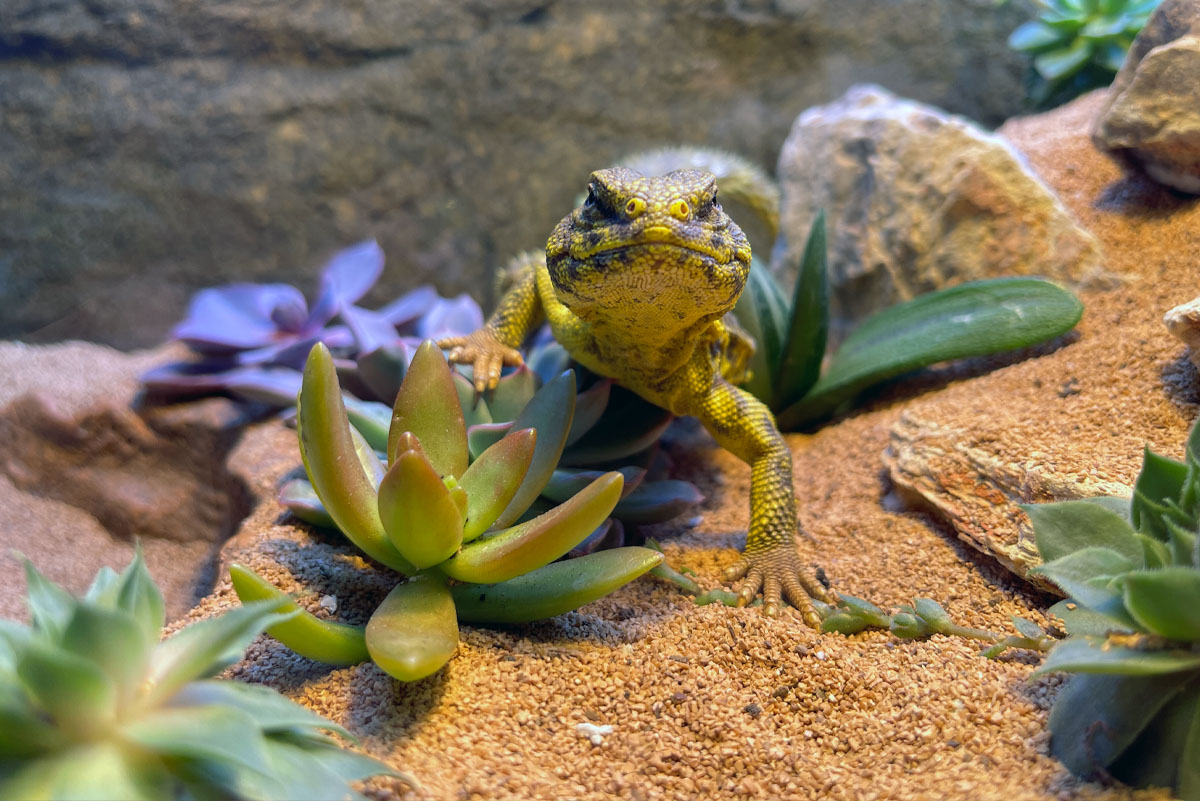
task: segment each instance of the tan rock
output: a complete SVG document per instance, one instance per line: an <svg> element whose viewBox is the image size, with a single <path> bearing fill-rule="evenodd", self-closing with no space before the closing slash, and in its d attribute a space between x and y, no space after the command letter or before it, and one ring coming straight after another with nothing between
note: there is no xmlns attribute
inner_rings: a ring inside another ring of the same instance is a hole
<svg viewBox="0 0 1200 801"><path fill-rule="evenodd" d="M1028 169L1022 156L1007 141L966 120L916 102L898 98L879 87L856 86L834 103L809 109L798 117L779 157L779 176L783 195L781 219L784 246L776 248L771 269L788 285L794 279L810 224L821 207L828 213L829 261L834 336L839 339L854 323L885 307L929 291L970 280L1013 274L1041 275L1072 284L1107 280L1099 242L1077 224L1050 188Z"/></svg>
<svg viewBox="0 0 1200 801"><path fill-rule="evenodd" d="M1189 350L1188 356L1192 363L1200 370L1200 297L1194 299L1171 309L1164 315L1164 323L1171 334L1188 346Z"/></svg>
<svg viewBox="0 0 1200 801"><path fill-rule="evenodd" d="M1129 168L1141 170L1158 182L1186 192L1200 195L1200 3L1196 0L1166 0L1156 11L1134 42L1123 66L1113 83L1109 103L1097 120L1093 135L1097 145Z"/></svg>

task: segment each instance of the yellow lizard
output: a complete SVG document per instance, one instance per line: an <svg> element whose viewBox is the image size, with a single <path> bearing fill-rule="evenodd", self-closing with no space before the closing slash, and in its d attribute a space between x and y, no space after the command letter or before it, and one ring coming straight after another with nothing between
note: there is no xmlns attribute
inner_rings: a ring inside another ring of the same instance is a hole
<svg viewBox="0 0 1200 801"><path fill-rule="evenodd" d="M647 177L628 168L613 168L592 173L585 202L556 226L543 253L520 256L515 282L484 327L470 335L442 340L452 362L472 364L477 391L495 387L503 367L522 364L519 345L545 320L570 355L595 373L613 378L647 400L678 415L695 415L721 445L751 465L750 525L743 558L726 572L726 580L739 581L739 606L762 594L767 615L776 615L784 598L798 608L809 625L820 626L809 596L831 603L832 595L801 560L796 544L797 522L791 455L766 405L734 384L742 378L754 343L725 315L732 310L745 284L752 260L748 239L717 202L716 178L700 170L678 170L661 177Z"/></svg>

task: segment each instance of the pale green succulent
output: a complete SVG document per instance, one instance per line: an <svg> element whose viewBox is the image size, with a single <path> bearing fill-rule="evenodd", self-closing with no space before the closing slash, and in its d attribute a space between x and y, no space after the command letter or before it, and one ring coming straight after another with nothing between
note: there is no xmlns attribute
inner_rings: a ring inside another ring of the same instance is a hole
<svg viewBox="0 0 1200 801"><path fill-rule="evenodd" d="M300 654L329 663L352 664L369 658L398 680L414 681L441 669L458 647L458 619L470 622L517 623L558 615L601 597L659 564L662 554L645 548L618 548L551 565L600 527L620 500L625 478L617 471L602 472L560 504L530 518L526 513L551 479L570 434L576 383L571 371L558 376L532 395L511 426L482 429L473 446L454 376L437 346L428 341L417 351L396 398L386 439L387 467L364 436L349 422L330 352L321 344L310 352L298 405L299 450L320 508L353 543L374 560L409 577L393 589L364 628L321 620L304 611L267 631ZM243 600L275 599L280 608L298 612L296 604L251 571L235 565L232 574L235 590ZM537 430L526 424L537 419Z"/></svg>
<svg viewBox="0 0 1200 801"><path fill-rule="evenodd" d="M263 686L211 678L242 657L243 648L267 625L288 617L272 611L275 604L252 604L188 626L159 643L165 605L139 553L120 575L105 567L81 599L48 581L27 561L28 600L33 626L0 621L0 799L322 799L361 798L347 783L391 770L373 759L344 749L324 731L350 736L345 730Z"/></svg>
<svg viewBox="0 0 1200 801"><path fill-rule="evenodd" d="M1082 774L1104 772L1135 786L1170 786L1183 800L1200 801L1200 432L1200 424L1192 429L1182 463L1146 451L1143 467L1130 498L1102 498L1024 507L1033 522L1037 545L1045 564L1035 570L1060 587L1070 598L1050 609L1064 621L1069 637L1054 647L1037 673L1059 671L1076 674L1058 695L1050 715L1051 751L1072 771Z"/></svg>

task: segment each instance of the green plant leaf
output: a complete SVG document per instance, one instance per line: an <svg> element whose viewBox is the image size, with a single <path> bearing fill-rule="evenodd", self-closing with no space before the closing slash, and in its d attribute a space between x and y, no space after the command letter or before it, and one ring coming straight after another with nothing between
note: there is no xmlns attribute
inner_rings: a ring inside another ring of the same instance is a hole
<svg viewBox="0 0 1200 801"><path fill-rule="evenodd" d="M1178 793L1181 798L1189 799L1200 798L1200 703L1193 702L1194 710L1191 722L1183 747L1183 752L1178 764L1178 778L1175 786ZM1200 687L1193 686L1193 695Z"/></svg>
<svg viewBox="0 0 1200 801"><path fill-rule="evenodd" d="M1132 523L1137 530L1152 533L1158 538L1165 541L1167 537L1165 526L1161 519L1164 499L1178 499L1182 496L1184 485L1188 475L1188 465L1155 454L1147 447L1144 453L1143 466L1135 483L1131 509Z"/></svg>
<svg viewBox="0 0 1200 801"><path fill-rule="evenodd" d="M462 542L471 542L489 529L510 502L522 483L532 460L537 440L536 429L526 428L511 432L482 452L472 463L460 478L459 484L467 493L468 502L462 537Z"/></svg>
<svg viewBox="0 0 1200 801"><path fill-rule="evenodd" d="M390 407L382 403L371 401L362 401L343 393L343 403L349 422L373 451L386 452L392 411Z"/></svg>
<svg viewBox="0 0 1200 801"><path fill-rule="evenodd" d="M851 610L855 616L863 618L873 625L886 628L890 625L890 616L877 606L860 598L844 594L838 594L839 604Z"/></svg>
<svg viewBox="0 0 1200 801"><path fill-rule="evenodd" d="M1048 724L1051 735L1051 753L1075 774L1087 774L1099 767L1109 766L1130 745L1164 706L1173 699L1190 678L1185 672L1153 676L1095 675L1087 674L1073 676L1058 694L1050 714Z"/></svg>
<svg viewBox="0 0 1200 801"><path fill-rule="evenodd" d="M838 611L823 619L821 626L821 632L834 632L846 635L851 635L861 632L870 626L871 622L864 618L849 612Z"/></svg>
<svg viewBox="0 0 1200 801"><path fill-rule="evenodd" d="M526 366L522 366L500 379L495 389L486 394L488 408L493 422L505 422L514 421L536 393L539 383L536 374Z"/></svg>
<svg viewBox="0 0 1200 801"><path fill-rule="evenodd" d="M419 574L394 588L372 615L366 629L366 643L372 659L382 670L400 681L415 681L428 676L440 669L452 657L458 646L459 635L454 602L444 580L430 574Z"/></svg>
<svg viewBox="0 0 1200 801"><path fill-rule="evenodd" d="M1010 615L1010 619L1015 629L1024 637L1031 639L1037 639L1046 636L1046 632L1039 625L1028 619L1018 616Z"/></svg>
<svg viewBox="0 0 1200 801"><path fill-rule="evenodd" d="M189 683L171 699L171 706L175 708L218 706L231 706L248 713L255 721L258 728L265 732L300 730L325 730L332 731L350 740L356 739L347 730L266 686L230 680L203 680Z"/></svg>
<svg viewBox="0 0 1200 801"><path fill-rule="evenodd" d="M123 725L120 732L123 738L159 754L190 760L211 761L241 766L262 773L269 771L270 765L264 749L262 733L251 714L241 709L226 705L164 707L149 710L146 714Z"/></svg>
<svg viewBox="0 0 1200 801"><path fill-rule="evenodd" d="M569 369L571 362L571 356L561 344L550 341L543 344L537 345L530 349L526 356L525 362L543 384Z"/></svg>
<svg viewBox="0 0 1200 801"><path fill-rule="evenodd" d="M1042 575L1057 585L1072 599L1089 607L1103 607L1114 598L1119 598L1119 593L1108 587L1112 578L1134 569L1135 565L1120 554L1108 548L1098 547L1088 547L1071 553L1030 570L1031 574Z"/></svg>
<svg viewBox="0 0 1200 801"><path fill-rule="evenodd" d="M33 640L28 643L21 653L16 670L21 682L36 705L48 713L59 728L77 737L85 738L108 724L116 712L117 692L113 683L99 666L87 659L41 640Z"/></svg>
<svg viewBox="0 0 1200 801"><path fill-rule="evenodd" d="M1051 283L1031 278L1017 277L974 282L922 295L908 302L885 309L861 324L844 342L833 357L827 370L804 398L776 415L781 428L788 430L827 415L868 387L912 370L950 359L987 355L1028 346L1068 332L1079 321L1083 306L1071 293Z"/></svg>
<svg viewBox="0 0 1200 801"><path fill-rule="evenodd" d="M337 529L336 524L318 497L310 482L304 479L294 479L285 483L280 489L278 499L280 504L289 510L298 519L316 527Z"/></svg>
<svg viewBox="0 0 1200 801"><path fill-rule="evenodd" d="M50 639L57 639L66 625L77 603L76 599L69 593L58 585L45 578L30 561L22 556L27 586L26 602L31 616L34 630L42 632Z"/></svg>
<svg viewBox="0 0 1200 801"><path fill-rule="evenodd" d="M544 385L533 397L513 422L513 431L531 427L537 429L537 437L530 465L520 486L494 524L495 528L505 528L520 518L538 496L549 480L562 455L574 412L576 382L574 372L567 371Z"/></svg>
<svg viewBox="0 0 1200 801"><path fill-rule="evenodd" d="M250 569L235 563L230 566L230 575L235 592L243 604L261 601L275 601L272 611L293 616L267 627L266 632L299 655L327 664L338 665L353 665L370 659L365 642L364 627L320 619L303 609L289 596Z"/></svg>
<svg viewBox="0 0 1200 801"><path fill-rule="evenodd" d="M463 515L452 494L432 464L419 449L406 449L397 452L379 488L378 502L380 518L391 543L418 571L440 563L456 553L463 541Z"/></svg>
<svg viewBox="0 0 1200 801"><path fill-rule="evenodd" d="M1021 25L1011 33L1007 41L1009 47L1016 50L1028 52L1046 49L1060 42L1061 38L1059 33L1053 28L1040 21L1030 21Z"/></svg>
<svg viewBox="0 0 1200 801"><path fill-rule="evenodd" d="M689 482L680 480L657 480L643 483L617 503L611 514L624 523L639 524L648 524L659 523L671 520L703 501L704 497L696 487Z"/></svg>
<svg viewBox="0 0 1200 801"><path fill-rule="evenodd" d="M273 612L278 602L272 600L247 604L214 617L190 624L162 642L152 654L141 703L148 708L162 703L187 683L196 679L210 677L239 659L247 645L265 628L288 617Z"/></svg>
<svg viewBox="0 0 1200 801"><path fill-rule="evenodd" d="M1093 43L1086 39L1079 38L1073 41L1065 47L1053 49L1034 57L1034 66L1040 76L1048 81L1057 81L1074 74L1090 59L1093 51Z"/></svg>
<svg viewBox="0 0 1200 801"><path fill-rule="evenodd" d="M1151 676L1200 669L1200 653L1183 650L1138 650L1112 645L1105 640L1079 637L1072 637L1056 645L1041 665L1030 675L1035 676L1056 671L1087 673L1116 674L1130 676Z"/></svg>
<svg viewBox="0 0 1200 801"><path fill-rule="evenodd" d="M5 759L29 757L60 749L67 745L69 733L56 727L47 719L44 711L33 706L26 691L20 687L16 677L9 677L0 691L0 766ZM17 797L0 792L0 798ZM0 768L0 776L4 770Z"/></svg>
<svg viewBox="0 0 1200 801"><path fill-rule="evenodd" d="M374 480L362 467L351 428L346 417L330 351L323 343L317 343L310 352L305 368L298 406L298 427L302 458L310 481L322 504L342 532L361 550L376 561L403 573L413 573L414 569L389 542L379 518Z"/></svg>
<svg viewBox="0 0 1200 801"><path fill-rule="evenodd" d="M630 546L603 551L572 559L553 563L505 582L494 584L459 584L451 589L460 620L471 623L516 624L549 618L571 611L608 594L660 564L663 558L662 553L646 548Z"/></svg>
<svg viewBox="0 0 1200 801"><path fill-rule="evenodd" d="M562 454L559 465L564 466L590 465L626 459L646 449L656 442L669 425L673 417L671 413L646 401L623 387L613 386L609 402L599 422Z"/></svg>
<svg viewBox="0 0 1200 801"><path fill-rule="evenodd" d="M1139 533L1135 535L1143 548L1143 565L1147 568L1160 568L1171 564L1171 553L1166 545L1153 537L1148 535Z"/></svg>
<svg viewBox="0 0 1200 801"><path fill-rule="evenodd" d="M754 340L757 346L749 362L751 377L744 385L745 389L766 402L773 397L775 389L772 382L777 374L788 326L789 309L786 297L763 262L753 258L746 286L735 307L734 313L738 320Z"/></svg>
<svg viewBox="0 0 1200 801"><path fill-rule="evenodd" d="M272 766L270 779L256 774L245 774L239 778L238 789L246 798L267 801L343 801L350 799L365 801L365 797L351 790L347 783L378 774L397 774L385 765L364 755L340 748L327 746L307 746L298 737L265 737L265 747Z"/></svg>
<svg viewBox="0 0 1200 801"><path fill-rule="evenodd" d="M818 380L825 352L829 323L829 294L827 266L826 217L823 208L812 223L803 252L790 310L788 328L773 382L774 392L769 406L774 409L783 408L802 398Z"/></svg>
<svg viewBox="0 0 1200 801"><path fill-rule="evenodd" d="M473 383L460 373L454 370L452 376L464 418L464 422L469 431L472 426L494 423L487 404L482 395L476 392Z"/></svg>
<svg viewBox="0 0 1200 801"><path fill-rule="evenodd" d="M101 741L77 746L48 757L26 761L11 772L0 770L0 799L86 799L90 801L158 801L172 796L173 783L161 761L130 753L113 741Z"/></svg>
<svg viewBox="0 0 1200 801"><path fill-rule="evenodd" d="M465 546L454 556L441 565L440 569L456 580L474 583L493 583L506 581L542 566L564 555L596 529L611 512L620 497L623 481L621 474L614 471L603 475L574 497L533 519L483 537Z"/></svg>
<svg viewBox="0 0 1200 801"><path fill-rule="evenodd" d="M1136 570L1122 576L1125 606L1137 622L1149 631L1169 639L1192 642L1200 641L1200 571L1190 567L1174 566L1153 570Z"/></svg>
<svg viewBox="0 0 1200 801"><path fill-rule="evenodd" d="M1069 600L1063 600L1053 605L1048 611L1062 620L1069 635L1076 636L1086 635L1093 636L1106 636L1111 633L1132 633L1135 629L1131 622L1112 617Z"/></svg>
<svg viewBox="0 0 1200 801"><path fill-rule="evenodd" d="M159 631L155 631L153 639L147 637L139 622L129 613L115 609L106 609L94 604L80 603L76 608L63 633L60 644L63 649L90 662L101 669L112 683L119 705L132 698L146 672L146 665L152 646L157 643Z"/></svg>
<svg viewBox="0 0 1200 801"><path fill-rule="evenodd" d="M574 414L566 442L567 447L571 446L595 426L602 417L610 400L613 383L612 379L604 379L596 382L593 386L577 395Z"/></svg>
<svg viewBox="0 0 1200 801"><path fill-rule="evenodd" d="M1193 681L1167 702L1136 739L1110 766L1110 773L1120 780L1135 786L1167 786L1182 790L1177 785L1185 758L1184 747L1200 704L1200 683ZM1181 799L1194 798L1179 792Z"/></svg>
<svg viewBox="0 0 1200 801"><path fill-rule="evenodd" d="M551 479L543 490L541 498L556 503L564 502L575 495L606 472L606 470L573 468L558 468L553 473ZM644 481L646 470L638 467L621 467L616 470L622 474L624 480L622 492L623 499Z"/></svg>
<svg viewBox="0 0 1200 801"><path fill-rule="evenodd" d="M1094 496L1080 500L1084 502L1100 506L1114 513L1132 527L1131 508L1131 497L1105 496Z"/></svg>
<svg viewBox="0 0 1200 801"><path fill-rule="evenodd" d="M1122 34L1129 23L1128 19L1123 16L1103 16L1089 20L1079 32L1079 36L1099 42Z"/></svg>
<svg viewBox="0 0 1200 801"><path fill-rule="evenodd" d="M467 468L469 461L465 420L450 368L436 343L426 340L417 350L405 376L393 408L387 451L389 464L393 463L397 455L397 440L403 432L412 432L420 442L429 460L440 476L459 476Z"/></svg>
<svg viewBox="0 0 1200 801"><path fill-rule="evenodd" d="M1192 565L1192 555L1196 548L1197 540L1197 533L1186 529L1174 521L1168 518L1166 521L1168 534L1168 542L1165 548L1169 553L1168 564L1183 565Z"/></svg>
<svg viewBox="0 0 1200 801"><path fill-rule="evenodd" d="M1094 502L1084 501L1066 501L1053 503L1021 505L1033 524L1037 548L1044 562L1049 563L1086 548L1099 547L1118 553L1134 566L1142 566L1143 548L1129 524L1119 515Z"/></svg>
<svg viewBox="0 0 1200 801"><path fill-rule="evenodd" d="M149 573L140 544L135 545L135 552L133 560L121 573L113 585L116 607L132 616L137 621L149 644L156 644L161 636L161 631L165 623L165 607L162 594Z"/></svg>
<svg viewBox="0 0 1200 801"><path fill-rule="evenodd" d="M468 446L471 459L478 459L482 453L505 437L514 430L512 422L504 422L500 423L482 423L471 426L468 430Z"/></svg>
<svg viewBox="0 0 1200 801"><path fill-rule="evenodd" d="M953 624L948 614L942 606L932 599L924 598L917 598L914 602L914 611L929 627L934 633L946 633Z"/></svg>

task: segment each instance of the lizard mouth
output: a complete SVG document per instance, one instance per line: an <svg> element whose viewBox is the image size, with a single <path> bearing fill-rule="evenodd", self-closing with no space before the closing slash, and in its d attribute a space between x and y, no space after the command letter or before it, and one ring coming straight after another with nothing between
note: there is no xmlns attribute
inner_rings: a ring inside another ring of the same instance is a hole
<svg viewBox="0 0 1200 801"><path fill-rule="evenodd" d="M580 261L587 261L601 254L617 254L623 252L632 252L640 250L666 252L676 252L684 254L694 254L706 257L720 265L728 264L733 258L732 250L728 248L716 248L704 243L654 240L644 240L640 241L625 241L606 243L571 254L573 258Z"/></svg>

